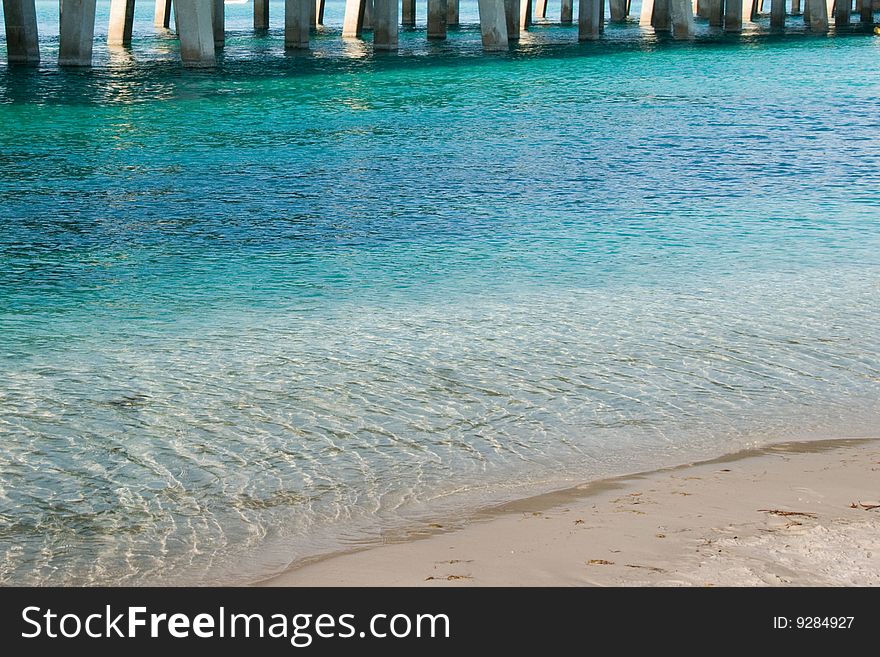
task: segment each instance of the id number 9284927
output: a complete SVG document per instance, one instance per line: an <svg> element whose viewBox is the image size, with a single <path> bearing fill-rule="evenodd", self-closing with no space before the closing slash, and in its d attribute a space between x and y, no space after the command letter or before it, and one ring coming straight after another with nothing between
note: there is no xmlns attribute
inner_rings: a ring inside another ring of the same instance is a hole
<svg viewBox="0 0 880 657"><path fill-rule="evenodd" d="M855 616L800 616L791 618L783 616L775 616L773 619L773 625L774 629L851 629Z"/></svg>

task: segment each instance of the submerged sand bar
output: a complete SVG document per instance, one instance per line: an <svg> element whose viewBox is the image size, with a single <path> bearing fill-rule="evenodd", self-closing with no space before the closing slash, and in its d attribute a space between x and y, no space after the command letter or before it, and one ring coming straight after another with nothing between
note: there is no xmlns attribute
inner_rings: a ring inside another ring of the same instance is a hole
<svg viewBox="0 0 880 657"><path fill-rule="evenodd" d="M437 586L646 585L653 586L880 585L880 487L880 440L851 439L829 441L786 443L739 453L702 463L596 482L561 492L530 498L476 515L462 529L335 556L298 567L269 580L264 585L336 586L341 585Z"/></svg>

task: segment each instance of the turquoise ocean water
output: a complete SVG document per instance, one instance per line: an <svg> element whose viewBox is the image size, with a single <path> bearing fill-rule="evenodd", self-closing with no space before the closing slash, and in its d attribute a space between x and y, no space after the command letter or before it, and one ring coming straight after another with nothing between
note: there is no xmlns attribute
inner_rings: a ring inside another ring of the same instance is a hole
<svg viewBox="0 0 880 657"><path fill-rule="evenodd" d="M309 55L284 56L278 2L268 37L249 33L250 5L227 7L230 34L218 71L188 72L179 68L175 41L151 28L152 4L139 5L133 50L109 51L99 39L91 72L57 69L57 3L39 1L44 63L38 70L0 67L0 582L23 584L243 583L269 575L298 560L369 543L383 534L461 518L476 507L595 478L679 463L784 439L878 435L880 405L880 38L861 33L819 38L804 34L798 17L786 38L765 35L766 19L741 38L724 38L700 22L695 43L674 43L631 25L607 27L603 42L578 46L574 29L540 24L507 54L486 56L480 50L475 3L463 3L463 25L443 44L427 44L423 30L402 32L401 54L373 56L369 43L340 41L341 3L328 3L327 23ZM98 33L105 32L107 4L99 4Z"/></svg>

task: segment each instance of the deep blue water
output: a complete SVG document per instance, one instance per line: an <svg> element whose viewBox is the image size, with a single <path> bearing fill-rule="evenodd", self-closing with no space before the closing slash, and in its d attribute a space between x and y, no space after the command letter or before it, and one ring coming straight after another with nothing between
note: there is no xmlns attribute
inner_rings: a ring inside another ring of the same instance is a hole
<svg viewBox="0 0 880 657"><path fill-rule="evenodd" d="M229 40L218 71L181 71L174 39L151 28L152 5L140 6L132 53L96 46L93 71L61 71L54 65L53 2L40 3L44 64L36 70L0 68L0 581L6 583L203 583L252 581L301 558L355 545L438 518L451 522L478 506L594 478L714 456L752 445L796 438L877 435L880 394L880 39L866 34L770 37L759 30L724 39L701 23L695 43L672 43L634 25L608 26L603 43L578 45L573 29L540 25L507 55L482 56L473 6L463 3L463 26L444 44L427 44L423 30L403 32L401 55L373 56L370 46L338 39L341 4L331 4L311 55L285 56L279 28L262 38L248 33L250 5L229 7Z"/></svg>

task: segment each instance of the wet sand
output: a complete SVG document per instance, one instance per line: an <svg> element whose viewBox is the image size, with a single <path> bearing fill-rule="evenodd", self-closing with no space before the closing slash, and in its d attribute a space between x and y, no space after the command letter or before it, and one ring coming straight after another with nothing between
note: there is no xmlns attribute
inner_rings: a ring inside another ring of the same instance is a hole
<svg viewBox="0 0 880 657"><path fill-rule="evenodd" d="M532 497L473 515L463 527L447 532L437 527L426 527L424 538L390 539L386 544L301 565L260 584L275 586L726 586L828 585L855 586L880 584L880 508L874 508L880 497L880 440L853 439L779 444L700 463L590 483L560 492Z"/></svg>

